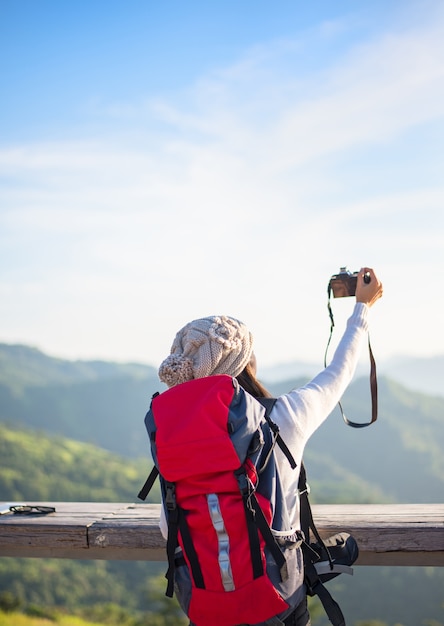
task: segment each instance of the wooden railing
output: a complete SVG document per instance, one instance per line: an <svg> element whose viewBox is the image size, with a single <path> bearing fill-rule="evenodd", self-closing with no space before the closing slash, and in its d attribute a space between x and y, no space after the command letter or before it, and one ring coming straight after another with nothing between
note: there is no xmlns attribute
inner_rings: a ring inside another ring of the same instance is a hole
<svg viewBox="0 0 444 626"><path fill-rule="evenodd" d="M27 557L49 557L79 559L131 560L165 561L165 544L158 527L160 505L146 504L73 502L39 503L28 502L55 506L56 513L23 515L7 513L0 516L0 556ZM313 515L320 533L324 538L341 531L350 532L358 542L360 553L357 565L444 566L444 504L417 504L345 505L312 505Z"/></svg>

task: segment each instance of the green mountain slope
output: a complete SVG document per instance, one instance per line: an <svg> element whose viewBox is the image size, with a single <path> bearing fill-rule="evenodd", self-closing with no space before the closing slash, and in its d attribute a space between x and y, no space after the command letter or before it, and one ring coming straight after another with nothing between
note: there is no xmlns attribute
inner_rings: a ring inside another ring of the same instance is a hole
<svg viewBox="0 0 444 626"><path fill-rule="evenodd" d="M105 376L96 372L91 378L74 375L57 382L58 370L48 374L46 383L43 369L39 371L39 383L18 383L20 376L3 377L3 388L11 401L7 415L1 402L0 437L0 500L34 500L133 501L147 473L149 462L148 443L143 421L150 395L149 380L156 389L156 379L123 372L109 376L110 368ZM402 499L407 502L442 501L442 461L437 451L443 444L442 414L443 404L439 399L413 393L388 381L380 380L380 416L377 424L368 429L356 431L345 426L337 410L308 445L306 456L313 501L369 502ZM0 592L10 592L23 603L75 608L112 601L131 611L149 611L154 607L148 595L165 569L165 563L84 561L2 558L0 562ZM342 576L332 582L330 587L348 618L347 623L356 625L363 620L379 619L379 623L411 625L444 623L442 600L444 568L356 568L354 578ZM369 411L368 383L358 380L344 399L344 409L353 420L366 419ZM80 434L83 442L71 440L60 434L69 429ZM40 430L16 428L18 423L39 424ZM88 441L109 441L109 450L91 445ZM128 461L131 448L142 451ZM11 411L20 412L20 420L11 418ZM151 501L159 501L159 492L152 494ZM284 390L291 386L282 382L280 391ZM317 626L326 626L326 621L316 621ZM23 371L30 371L24 360Z"/></svg>
<svg viewBox="0 0 444 626"><path fill-rule="evenodd" d="M137 494L150 468L147 459L129 460L89 444L41 432L10 428L0 424L0 501L87 501L132 502L137 500ZM56 606L73 611L99 604L105 607L97 613L107 615L106 608L111 602L121 606L123 611L136 612L158 612L156 601L152 599L152 592L158 576L162 576L162 586L165 563L109 561L81 561L65 559L42 559L0 558L0 606L2 598L9 597L21 606L31 605L52 607ZM159 487L156 483L148 499L151 502L160 502Z"/></svg>
<svg viewBox="0 0 444 626"><path fill-rule="evenodd" d="M24 346L11 346L0 343L0 421L15 426L29 427L91 443L123 455L135 457L145 455L148 450L143 420L153 393L161 389L154 368L135 364L119 364L104 362L66 361L49 357L35 349Z"/></svg>
<svg viewBox="0 0 444 626"><path fill-rule="evenodd" d="M136 501L138 492L146 477L150 465L147 459L135 460L131 462L113 453L88 444L75 441L59 436L51 436L38 432L12 429L0 424L0 500L7 501L17 500L58 501L68 501L131 502ZM150 496L149 502L160 502L159 490L157 484Z"/></svg>
<svg viewBox="0 0 444 626"><path fill-rule="evenodd" d="M306 451L307 469L314 478L325 481L327 467L334 468L339 465L345 474L350 473L382 491L385 501L412 502L441 502L444 491L444 458L441 452L444 446L444 398L431 396L411 391L388 379L380 378L378 382L379 408L377 422L368 428L356 429L345 425L338 407L309 441ZM371 411L368 379L361 378L352 383L341 401L344 412L352 421L367 422ZM295 384L287 381L269 387L273 393L283 393ZM324 471L319 474L320 464L324 467ZM298 385L307 381L298 381Z"/></svg>
<svg viewBox="0 0 444 626"><path fill-rule="evenodd" d="M353 429L345 426L338 409L310 440L305 454L314 500L425 502L441 502L444 485L444 458L440 452L444 445L444 429L442 425L444 398L412 392L388 379L379 378L379 418L375 425L365 429ZM0 421L10 426L36 429L90 443L128 458L150 458L148 440L143 421L153 393L163 389L152 367L94 362L72 362L48 357L33 348L0 345ZM367 379L357 379L350 387L343 399L343 406L347 415L355 421L367 421L370 413L369 385ZM305 384L306 380L274 383L268 387L275 394L282 393L295 385Z"/></svg>
<svg viewBox="0 0 444 626"><path fill-rule="evenodd" d="M0 425L0 500L35 500L132 501L146 476L147 468L146 461L130 461L94 446L39 432L16 430ZM94 561L74 561L63 559L22 559L0 558L0 593L9 593L23 605L57 606L72 610L112 601L127 611L159 612L157 601L152 599L154 589L158 597L163 598L165 563ZM443 623L442 591L444 580L444 568L369 568L357 568L352 578L341 576L328 585L349 619L348 623L357 625L361 619L379 619L379 624L417 626L427 618L437 625ZM330 466L327 459L309 459L311 478L316 463L321 463L324 481L311 481L314 500L335 501L336 497L343 502L344 490L353 502L366 501L368 493L361 497L358 492L365 493L360 480L351 474L347 475L341 466ZM322 617L312 623L318 626L327 626L328 622ZM152 494L152 501L159 501L158 491ZM373 485L367 484L368 490L376 490ZM409 602L414 591L415 597L414 603ZM334 489L328 486L329 480L334 484Z"/></svg>
<svg viewBox="0 0 444 626"><path fill-rule="evenodd" d="M105 378L115 378L126 376L143 378L144 377L155 376L155 369L150 366L139 364L123 364L105 361L69 361L49 356L37 349L26 345L0 343L0 384L5 384L9 387L18 390L31 386L44 386L56 384L70 384L80 382L97 380Z"/></svg>

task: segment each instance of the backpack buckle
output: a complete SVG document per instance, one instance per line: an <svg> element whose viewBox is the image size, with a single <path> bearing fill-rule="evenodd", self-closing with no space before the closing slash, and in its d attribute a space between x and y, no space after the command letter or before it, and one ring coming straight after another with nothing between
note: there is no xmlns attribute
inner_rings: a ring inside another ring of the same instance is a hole
<svg viewBox="0 0 444 626"><path fill-rule="evenodd" d="M240 467L239 469L234 472L242 497L245 499L249 498L255 490L255 488L252 482L248 476L244 468Z"/></svg>
<svg viewBox="0 0 444 626"><path fill-rule="evenodd" d="M298 490L300 496L304 494L310 494L311 491L310 486L306 481L305 486L305 488L301 490Z"/></svg>
<svg viewBox="0 0 444 626"><path fill-rule="evenodd" d="M175 484L173 483L168 482L166 485L165 501L165 505L168 511L174 511L176 508Z"/></svg>

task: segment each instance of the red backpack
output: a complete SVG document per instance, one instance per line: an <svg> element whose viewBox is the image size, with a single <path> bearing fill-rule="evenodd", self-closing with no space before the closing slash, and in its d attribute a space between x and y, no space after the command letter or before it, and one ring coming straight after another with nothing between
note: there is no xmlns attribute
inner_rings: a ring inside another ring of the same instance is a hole
<svg viewBox="0 0 444 626"><path fill-rule="evenodd" d="M161 485L168 524L167 555L168 559L167 594L171 596L174 588L182 608L195 626L233 626L241 624L273 623L275 615L286 616L303 598L303 571L300 534L291 533L281 491L278 471L274 456L274 444L281 441L277 429L273 430L261 404L242 389L234 378L221 375L193 380L176 386L153 398L145 423L150 437L153 459L161 478ZM138 494L144 499L148 485Z"/></svg>
<svg viewBox="0 0 444 626"><path fill-rule="evenodd" d="M297 465L269 416L274 400L254 398L240 387L236 379L224 374L185 382L153 396L145 422L150 439L154 468L138 496L144 501L156 477L160 476L164 509L168 525L167 552L167 596L176 595L182 608L194 626L279 625L303 599L306 593L318 593L319 588L334 614L333 624L344 624L341 611L323 586L312 563L320 558L315 550L303 541L304 534L291 528L275 455L277 443L293 468ZM307 537L313 524L306 494L300 501L307 504L301 519ZM328 549L325 554L330 577L335 576ZM326 546L317 535L322 551ZM311 572L311 580L307 581L307 571Z"/></svg>

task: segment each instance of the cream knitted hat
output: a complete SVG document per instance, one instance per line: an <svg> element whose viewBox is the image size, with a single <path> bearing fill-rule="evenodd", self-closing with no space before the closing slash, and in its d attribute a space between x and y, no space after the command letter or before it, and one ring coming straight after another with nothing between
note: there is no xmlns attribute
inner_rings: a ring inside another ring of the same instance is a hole
<svg viewBox="0 0 444 626"><path fill-rule="evenodd" d="M212 316L195 320L189 323L178 332L171 348L171 353L161 364L159 370L159 378L170 387L190 380L204 377L215 374L227 374L234 377L241 373L251 358L253 345L253 337L243 323L233 318L226 316Z"/></svg>

